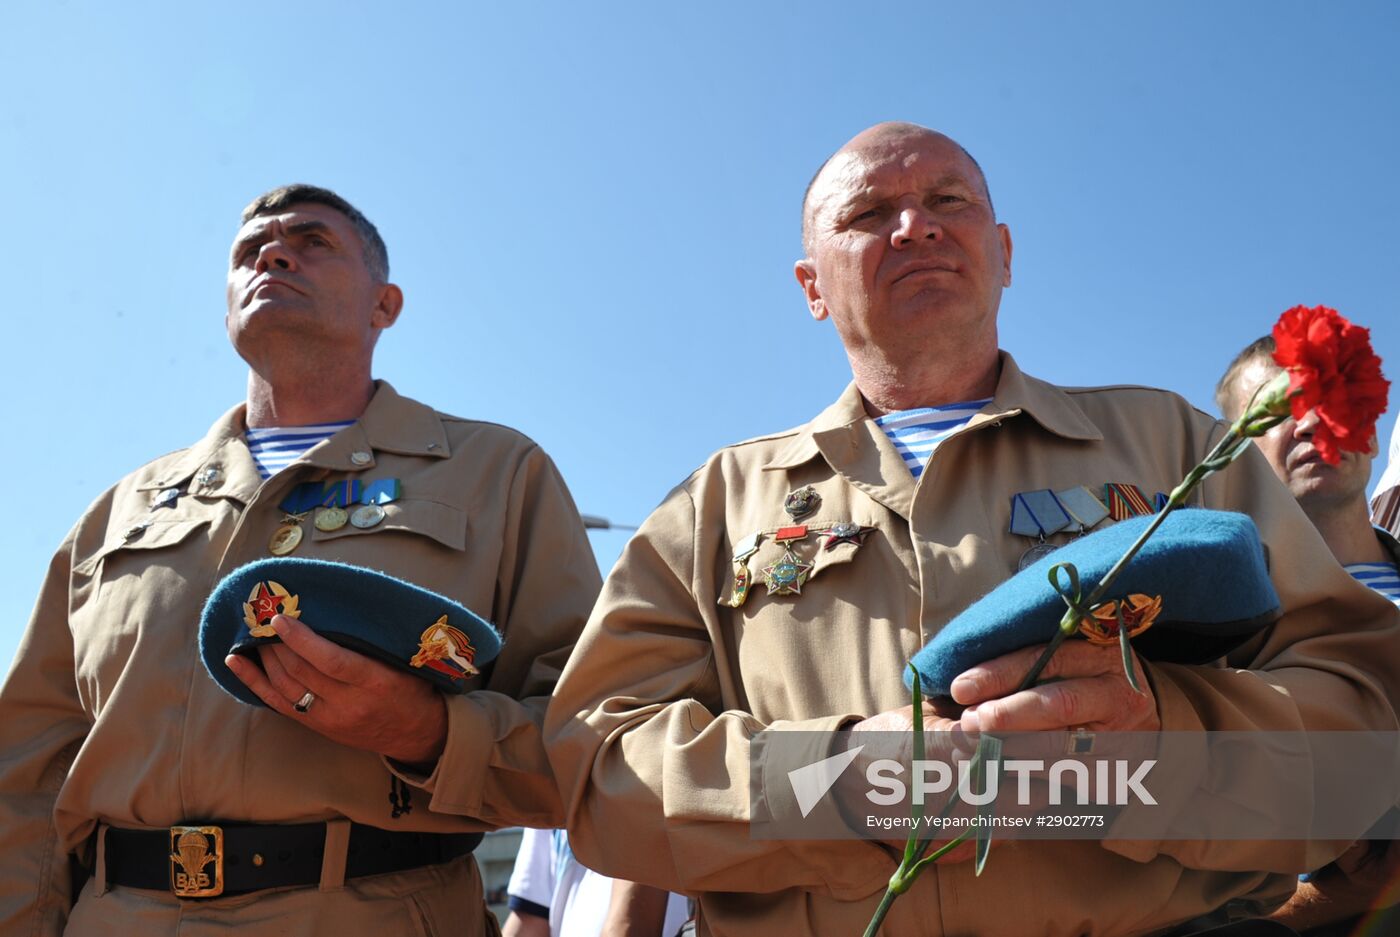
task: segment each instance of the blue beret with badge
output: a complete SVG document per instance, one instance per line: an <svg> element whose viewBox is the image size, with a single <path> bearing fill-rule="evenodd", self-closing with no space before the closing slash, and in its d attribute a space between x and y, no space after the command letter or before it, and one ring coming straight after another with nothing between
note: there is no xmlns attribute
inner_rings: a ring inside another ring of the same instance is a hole
<svg viewBox="0 0 1400 937"><path fill-rule="evenodd" d="M274 557L247 564L225 575L208 598L201 617L199 639L201 657L211 676L223 689L241 701L256 706L266 705L228 668L223 659L230 653L254 656L259 646L280 641L270 623L277 613L305 620L309 628L332 642L429 681L445 693L464 692L466 680L498 655L503 640L493 625L458 602L384 572L340 563L304 558Z"/></svg>
<svg viewBox="0 0 1400 937"><path fill-rule="evenodd" d="M1108 599L1123 597L1124 610L1147 615L1147 626L1132 638L1135 651L1148 660L1193 664L1205 663L1222 656L1277 619L1281 602L1268 576L1266 556L1253 521L1244 514L1195 508L1172 512L1115 581ZM1141 515L1075 539L1017 573L948 622L911 661L928 695L948 696L953 679L973 665L1030 646L1049 642L1068 606L1048 578L1055 564L1070 563L1077 569L1082 593L1087 596L1154 518ZM1059 574L1062 584L1069 579L1063 570ZM1118 643L1116 632L1105 643ZM913 682L906 670L906 685Z"/></svg>

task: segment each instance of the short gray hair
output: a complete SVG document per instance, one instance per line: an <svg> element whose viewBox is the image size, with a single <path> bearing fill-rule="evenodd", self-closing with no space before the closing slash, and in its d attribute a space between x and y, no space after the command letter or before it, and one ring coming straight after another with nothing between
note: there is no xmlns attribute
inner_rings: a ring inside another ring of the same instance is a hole
<svg viewBox="0 0 1400 937"><path fill-rule="evenodd" d="M1272 335L1265 335L1252 342L1239 352L1231 362L1217 384L1215 390L1215 400L1220 411L1228 419L1232 421L1238 418L1241 414L1232 412L1234 405L1233 393L1235 385L1244 369L1258 359L1276 367L1273 356L1277 346Z"/></svg>
<svg viewBox="0 0 1400 937"><path fill-rule="evenodd" d="M281 212L296 204L317 204L329 207L341 213L351 222L363 244L364 259L370 273L378 282L388 283L389 265L386 246L375 225L350 203L331 190L306 184L290 184L273 189L259 196L245 208L242 214L242 223L246 223L254 217Z"/></svg>

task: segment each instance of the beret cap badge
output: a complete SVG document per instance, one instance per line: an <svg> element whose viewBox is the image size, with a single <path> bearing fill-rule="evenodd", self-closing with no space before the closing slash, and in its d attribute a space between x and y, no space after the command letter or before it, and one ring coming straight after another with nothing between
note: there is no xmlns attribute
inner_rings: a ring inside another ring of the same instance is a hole
<svg viewBox="0 0 1400 937"><path fill-rule="evenodd" d="M456 681L480 673L474 665L476 650L464 632L448 624L448 616L444 614L422 634L419 644L419 650L410 661L410 666L417 668L430 667Z"/></svg>
<svg viewBox="0 0 1400 937"><path fill-rule="evenodd" d="M298 604L298 596L290 594L288 590L279 583L271 580L258 581L243 606L244 618L250 634L255 637L274 637L276 633L271 624L273 617L280 614L293 618L299 618L301 613Z"/></svg>

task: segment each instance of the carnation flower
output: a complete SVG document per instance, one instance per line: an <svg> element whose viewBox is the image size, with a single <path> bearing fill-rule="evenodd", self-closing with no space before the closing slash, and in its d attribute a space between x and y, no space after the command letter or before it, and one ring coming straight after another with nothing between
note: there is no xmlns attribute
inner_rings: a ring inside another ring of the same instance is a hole
<svg viewBox="0 0 1400 937"><path fill-rule="evenodd" d="M1284 312L1272 330L1276 345L1275 362L1289 373L1288 397L1291 414L1296 420L1315 409L1318 420L1312 441L1322 460L1334 465L1340 460L1340 451L1366 452L1370 449L1377 419L1386 409L1388 383L1382 375L1380 359L1372 352L1368 329L1353 324L1332 309L1324 306L1310 307L1296 306Z"/></svg>

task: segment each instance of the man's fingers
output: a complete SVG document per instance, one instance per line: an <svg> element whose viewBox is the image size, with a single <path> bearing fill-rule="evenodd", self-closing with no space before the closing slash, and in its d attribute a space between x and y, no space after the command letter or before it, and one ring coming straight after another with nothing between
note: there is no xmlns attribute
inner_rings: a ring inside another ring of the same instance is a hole
<svg viewBox="0 0 1400 937"><path fill-rule="evenodd" d="M289 702L294 703L302 698L308 690L318 696L324 696L327 682L325 679L305 679L286 665L290 662L298 660L295 654L280 644L261 645L258 649L264 671L271 686ZM314 672L308 665L300 664L298 670Z"/></svg>
<svg viewBox="0 0 1400 937"><path fill-rule="evenodd" d="M335 696L347 689L345 685L325 675L296 652L282 643L262 645L259 649L263 659L264 667L274 687L288 695L289 699L295 700L308 690L320 697Z"/></svg>
<svg viewBox="0 0 1400 937"><path fill-rule="evenodd" d="M275 689L262 669L241 655L229 654L225 659L225 663L230 669L255 695L276 712L291 717L297 716L291 705L285 697Z"/></svg>
<svg viewBox="0 0 1400 937"><path fill-rule="evenodd" d="M1045 645L1037 645L1018 650L971 667L952 681L951 692L954 700L964 705L973 705L1012 694L1043 653ZM1122 658L1118 647L1093 645L1086 641L1071 639L1061 645L1039 676L1040 681L1067 678L1117 674L1122 676Z"/></svg>
<svg viewBox="0 0 1400 937"><path fill-rule="evenodd" d="M318 635L300 621L283 615L274 616L272 624L284 644L300 658L321 674L338 683L361 686L369 682L371 674L365 658L347 650Z"/></svg>
<svg viewBox="0 0 1400 937"><path fill-rule="evenodd" d="M1135 695L1120 677L1105 676L1083 677L1045 684L1001 698L982 703L970 714L964 713L963 725L967 730L993 733L1050 730L1081 726L1097 730L1127 727L1123 716L1137 714L1125 711L1132 705L1128 697Z"/></svg>

